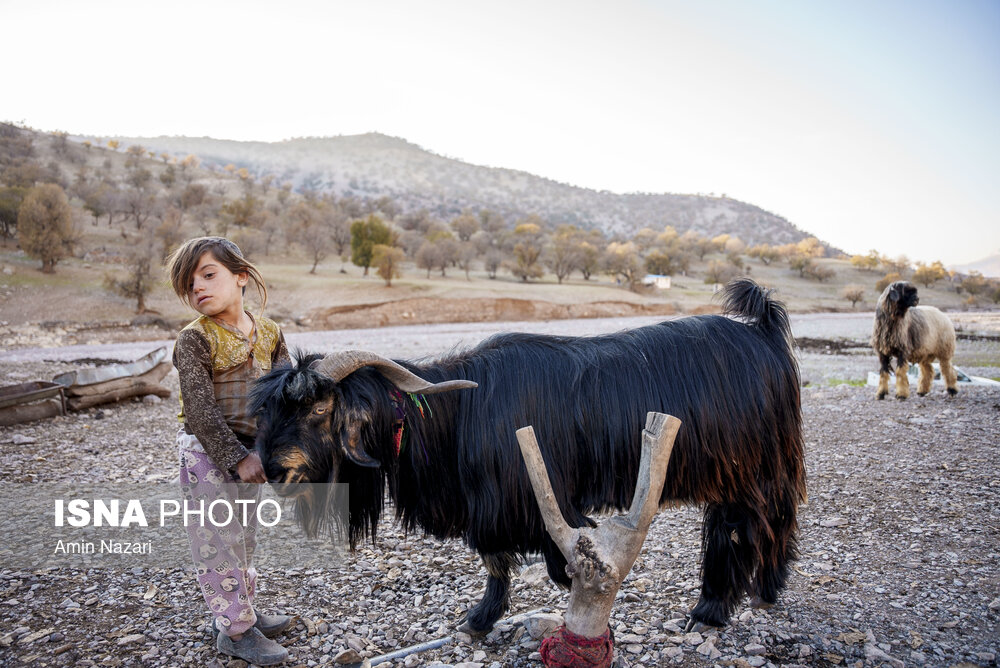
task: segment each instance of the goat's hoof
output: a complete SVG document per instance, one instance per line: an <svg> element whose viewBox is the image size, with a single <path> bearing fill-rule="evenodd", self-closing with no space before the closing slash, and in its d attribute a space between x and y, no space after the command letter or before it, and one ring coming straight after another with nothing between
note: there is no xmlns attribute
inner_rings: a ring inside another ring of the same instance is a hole
<svg viewBox="0 0 1000 668"><path fill-rule="evenodd" d="M881 392L876 395L877 400L884 400L887 394L886 392Z"/></svg>
<svg viewBox="0 0 1000 668"><path fill-rule="evenodd" d="M750 606L756 609L766 610L772 608L775 604L771 602L768 602L759 597L754 596L750 601Z"/></svg>
<svg viewBox="0 0 1000 668"><path fill-rule="evenodd" d="M896 398L899 401L905 401L908 397L909 396L903 395L898 395L897 393Z"/></svg>
<svg viewBox="0 0 1000 668"><path fill-rule="evenodd" d="M711 630L716 630L723 627L710 625L694 619L695 618L689 618L684 630L685 633L691 633L693 632L704 633Z"/></svg>
<svg viewBox="0 0 1000 668"><path fill-rule="evenodd" d="M923 397L927 395L929 393L927 392L918 392L917 395L921 397Z"/></svg>
<svg viewBox="0 0 1000 668"><path fill-rule="evenodd" d="M958 392L956 388L947 388L947 393L951 396L956 396Z"/></svg>
<svg viewBox="0 0 1000 668"><path fill-rule="evenodd" d="M475 638L485 636L492 629L487 629L483 630L474 628L467 619L464 619L456 629L457 632L464 633Z"/></svg>

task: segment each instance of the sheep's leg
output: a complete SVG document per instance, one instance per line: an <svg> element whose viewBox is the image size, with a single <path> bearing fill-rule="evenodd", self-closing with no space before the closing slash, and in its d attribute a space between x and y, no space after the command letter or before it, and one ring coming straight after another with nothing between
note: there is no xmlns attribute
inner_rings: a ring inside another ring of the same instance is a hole
<svg viewBox="0 0 1000 668"><path fill-rule="evenodd" d="M879 354L880 366L880 374L876 397L880 400L884 399L888 392L888 383L890 371L891 359L889 356Z"/></svg>
<svg viewBox="0 0 1000 668"><path fill-rule="evenodd" d="M920 370L920 374L917 392L919 396L924 396L930 391L934 374L932 366L929 361L923 361L919 363Z"/></svg>
<svg viewBox="0 0 1000 668"><path fill-rule="evenodd" d="M486 590L480 602L468 611L465 619L458 629L471 635L482 635L488 633L493 627L495 622L505 614L509 608L509 596L510 574L512 569L516 567L518 560L516 556L508 553L481 554L488 576Z"/></svg>
<svg viewBox="0 0 1000 668"><path fill-rule="evenodd" d="M744 510L735 505L709 504L706 508L702 532L703 558L701 571L702 589L699 601L690 614L689 629L697 628L698 624L720 627L726 624L749 585L751 576L755 568L755 554L748 530L748 520Z"/></svg>
<svg viewBox="0 0 1000 668"><path fill-rule="evenodd" d="M896 377L896 400L906 400L909 396L908 364L905 359L900 358L897 360Z"/></svg>
<svg viewBox="0 0 1000 668"><path fill-rule="evenodd" d="M942 376L946 384L948 394L953 395L957 394L957 374L952 364L950 359L942 359L940 361L940 365Z"/></svg>

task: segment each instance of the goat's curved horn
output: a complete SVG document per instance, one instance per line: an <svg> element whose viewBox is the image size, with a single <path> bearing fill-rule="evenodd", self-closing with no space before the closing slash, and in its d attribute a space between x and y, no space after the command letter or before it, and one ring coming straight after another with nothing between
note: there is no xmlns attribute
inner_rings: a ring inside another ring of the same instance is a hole
<svg viewBox="0 0 1000 668"><path fill-rule="evenodd" d="M352 373L365 366L372 366L388 380L401 390L414 393L429 394L461 389L469 389L479 387L476 382L465 380L452 380L432 383L418 376L391 360L371 352L363 351L345 351L330 354L310 365L313 370L328 376L339 382Z"/></svg>

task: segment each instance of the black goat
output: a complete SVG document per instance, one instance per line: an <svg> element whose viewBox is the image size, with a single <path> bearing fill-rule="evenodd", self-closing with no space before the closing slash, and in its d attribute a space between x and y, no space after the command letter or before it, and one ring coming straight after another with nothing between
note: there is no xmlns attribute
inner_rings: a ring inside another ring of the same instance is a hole
<svg viewBox="0 0 1000 668"><path fill-rule="evenodd" d="M670 413L683 421L670 462L661 502L705 504L701 599L691 613L691 622L723 626L746 591L763 604L772 604L785 583L796 548L796 511L806 494L798 375L785 308L751 280L740 280L726 287L726 311L744 322L720 316L694 316L604 336L578 338L524 334L498 334L471 350L426 363L393 362L367 353L336 353L323 357L298 355L297 366L277 369L258 381L252 396L260 422L257 447L270 482L349 482L349 527L351 544L375 533L387 486L398 519L407 530L418 528L441 539L460 538L481 555L489 575L484 598L468 613L466 628L476 632L488 631L507 609L510 575L524 554L542 552L552 579L568 586L564 559L546 533L515 437L516 428L533 424L563 514L572 527L589 524L588 513L629 507L640 460L641 433L647 411ZM314 503L305 513L306 528L315 531L327 510ZM441 395L431 392L474 387Z"/></svg>

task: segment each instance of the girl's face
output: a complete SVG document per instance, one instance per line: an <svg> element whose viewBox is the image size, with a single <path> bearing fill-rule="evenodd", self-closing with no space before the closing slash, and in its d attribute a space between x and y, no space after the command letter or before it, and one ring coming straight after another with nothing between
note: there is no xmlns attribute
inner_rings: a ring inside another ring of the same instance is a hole
<svg viewBox="0 0 1000 668"><path fill-rule="evenodd" d="M201 257L195 270L189 290L188 300L193 309L204 315L216 317L223 316L239 317L243 311L243 299L242 290L249 280L247 272L233 273L217 260L210 251L206 251Z"/></svg>

